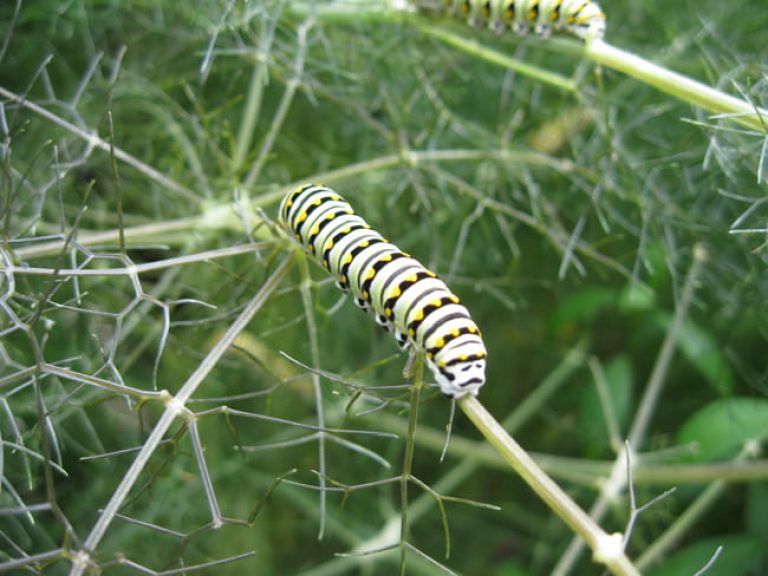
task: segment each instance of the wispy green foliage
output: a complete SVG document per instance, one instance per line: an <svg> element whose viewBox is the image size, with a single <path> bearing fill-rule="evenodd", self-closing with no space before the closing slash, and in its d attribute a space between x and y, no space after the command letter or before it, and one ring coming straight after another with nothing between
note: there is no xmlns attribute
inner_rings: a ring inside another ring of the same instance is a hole
<svg viewBox="0 0 768 576"><path fill-rule="evenodd" d="M451 21L421 17L389 1L56 2L8 0L0 7L0 570L50 574L109 573L354 574L592 574L597 569L570 530L498 459L458 410L444 461L440 459L451 405L431 387L412 395L396 347L274 229L273 214L282 195L300 182L322 182L337 188L380 231L439 273L470 309L490 349L488 381L479 399L605 531L631 534L626 551L647 572L694 574L714 558L709 574L761 573L768 565L764 549L768 463L763 459L768 337L767 131L693 106L686 96L618 71L574 39L499 36ZM767 16L748 2L603 2L609 43L757 107L768 107Z"/></svg>

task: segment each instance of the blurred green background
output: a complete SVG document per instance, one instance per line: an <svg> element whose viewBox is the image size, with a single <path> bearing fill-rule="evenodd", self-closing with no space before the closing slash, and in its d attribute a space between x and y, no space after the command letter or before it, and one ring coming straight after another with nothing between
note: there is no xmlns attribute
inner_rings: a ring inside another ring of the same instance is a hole
<svg viewBox="0 0 768 576"><path fill-rule="evenodd" d="M78 550L163 408L156 400L141 405L112 391L35 370L44 361L141 390L177 391L288 252L284 240L230 257L197 256L209 250L274 238L271 225L282 190L294 183L323 181L341 192L374 227L440 274L471 310L489 349L488 381L479 398L499 419L516 418L514 435L587 510L597 497L651 379L660 380L662 390L633 461L638 506L676 486L676 491L638 515L627 551L653 574L693 574L724 546L709 574L762 574L767 570L768 464L759 456L768 428L766 137L705 113L583 58L574 39L504 36L395 11L382 2L5 1L0 6L0 89L2 245L0 531L0 562L64 548L60 556L17 573L66 574L68 550ZM214 562L203 574L397 574L397 552L356 558L336 555L398 541L402 505L398 483L378 483L401 474L409 406L403 389L359 396L342 384L322 378L322 413L327 426L399 435L330 434L321 444L317 433L273 420L213 414L197 419L207 467L224 518L244 521L259 510L251 526L232 521L214 530L190 435L180 421L154 455L94 554L106 573L139 573L131 561L157 572ZM279 353L312 365L312 342L318 343L319 368L365 386L401 386L403 362L392 340L345 300L316 265L295 267L193 397L195 413L226 405L251 414L317 426L317 400L305 370ZM460 413L445 460L439 461L450 403L428 390L420 405L413 475L439 493L500 506L500 511L446 501L452 554L445 559L443 523L431 495L412 514L408 543L459 574L551 574L573 535L483 443ZM745 0L604 2L608 42L763 106L768 106L768 12ZM570 90L510 71L441 43L427 31L438 26L573 82ZM117 269L187 255L190 260L145 272L133 284L127 273L73 278L53 274L57 268ZM625 530L631 506L625 493L610 501L602 524L608 532ZM138 160L139 169L88 142L92 133ZM596 574L601 571L584 552L561 573ZM447 573L411 552L407 574ZM332 488L321 507L316 472L322 468ZM657 551L671 526L681 527L672 545ZM37 276L11 269L11 265L48 269ZM658 361L666 340L675 346L667 363ZM426 491L410 484L411 504ZM122 227L127 239L123 258L117 231ZM239 561L214 563L254 551Z"/></svg>

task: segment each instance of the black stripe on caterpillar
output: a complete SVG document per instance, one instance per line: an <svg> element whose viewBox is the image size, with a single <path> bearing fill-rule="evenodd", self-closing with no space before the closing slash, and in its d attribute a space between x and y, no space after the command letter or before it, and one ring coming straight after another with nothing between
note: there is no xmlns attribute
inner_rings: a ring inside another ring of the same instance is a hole
<svg viewBox="0 0 768 576"><path fill-rule="evenodd" d="M448 397L459 398L467 394L476 395L485 381L486 350L478 328L465 308L442 280L409 255L387 241L356 214L348 202L331 189L316 185L305 185L286 195L279 208L279 217L282 224L325 269L336 278L338 287L352 295L357 305L374 316L376 322L392 334L402 349L422 352L441 390Z"/></svg>
<svg viewBox="0 0 768 576"><path fill-rule="evenodd" d="M537 34L546 37L553 31L564 31L588 41L603 37L605 30L605 15L596 1L589 0L411 0L413 5L425 12L446 12L465 21L473 27L486 27L497 33L509 30L522 35L532 30Z"/></svg>

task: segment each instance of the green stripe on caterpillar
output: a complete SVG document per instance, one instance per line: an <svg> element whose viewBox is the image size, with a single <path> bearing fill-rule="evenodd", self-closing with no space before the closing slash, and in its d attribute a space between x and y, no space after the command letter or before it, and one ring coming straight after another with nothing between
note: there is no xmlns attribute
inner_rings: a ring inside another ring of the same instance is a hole
<svg viewBox="0 0 768 576"><path fill-rule="evenodd" d="M588 41L603 37L605 29L605 15L597 3L591 0L411 0L412 4L422 11L431 12L447 12L452 15L463 19L472 27L486 27L497 33L509 30L522 35L532 30L537 34L546 37L553 31L564 31Z"/></svg>
<svg viewBox="0 0 768 576"><path fill-rule="evenodd" d="M468 394L476 396L485 379L486 350L478 328L461 302L437 276L412 257L387 241L354 212L349 203L331 189L316 185L305 185L286 195L279 208L279 221L325 269L336 278L338 287L352 295L357 306L374 316L377 323L393 335L402 349L423 352L441 390L448 397L459 398Z"/></svg>

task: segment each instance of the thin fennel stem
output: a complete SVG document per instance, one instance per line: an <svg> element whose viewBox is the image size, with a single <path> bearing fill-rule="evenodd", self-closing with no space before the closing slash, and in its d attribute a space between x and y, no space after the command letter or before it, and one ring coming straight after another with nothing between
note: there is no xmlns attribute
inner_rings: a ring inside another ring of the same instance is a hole
<svg viewBox="0 0 768 576"><path fill-rule="evenodd" d="M321 488L319 492L319 517L318 540L323 540L326 526L327 493L325 489L327 481L326 446L326 433L322 430L325 426L325 416L320 378L317 373L312 372L311 376L317 423L320 429L317 433L318 449L318 467L320 472L318 481ZM299 262L299 266L302 278L300 286L303 307L305 312L312 364L313 367L320 367L320 360L319 341L312 297L312 279L309 269L307 256L301 250L296 250L296 257Z"/></svg>
<svg viewBox="0 0 768 576"><path fill-rule="evenodd" d="M170 398L163 413L110 499L84 542L81 550L75 553L69 576L81 576L89 567L91 554L95 551L128 495L168 430L176 418L184 415L187 402L230 347L240 333L263 306L286 275L293 261L291 258L285 258L255 296L251 300L232 324L182 386L176 396Z"/></svg>
<svg viewBox="0 0 768 576"><path fill-rule="evenodd" d="M614 500L627 485L626 461L636 453L642 445L662 391L665 380L671 364L679 335L693 299L695 288L697 287L702 265L706 261L707 253L703 246L697 244L694 248L694 258L685 280L681 297L653 368L629 432L627 442L618 452L609 477L602 485L601 491L590 510L590 514L597 522L603 517ZM552 574L559 576L567 574L575 563L583 547L583 542L573 538ZM628 445L630 453L626 454Z"/></svg>
<svg viewBox="0 0 768 576"><path fill-rule="evenodd" d="M262 208L278 202L288 191L308 182L319 182L329 184L371 172L390 169L405 165L416 166L424 162L474 162L492 159L509 163L519 163L566 172L578 169L569 161L558 160L537 152L508 150L447 149L443 150L409 150L405 158L402 154L390 154L346 165L340 168L309 175L289 184L275 187L250 201L250 208ZM187 242L190 230L207 231L235 229L241 224L230 203L212 203L206 203L200 215L127 227L124 229L126 241L137 243L155 243ZM51 255L60 252L64 243L63 238L16 248L14 253L20 260ZM80 230L77 237L78 246L89 246L117 242L118 232L114 230L91 232Z"/></svg>
<svg viewBox="0 0 768 576"><path fill-rule="evenodd" d="M0 86L0 96L12 101L73 134L88 144L89 147L98 149L113 154L115 158L132 167L151 180L184 198L187 201L194 205L199 205L202 201L195 192L174 180L120 148L115 146L111 146L109 142L100 137L96 132L84 129L51 112L47 109L28 100L24 96L19 95Z"/></svg>
<svg viewBox="0 0 768 576"><path fill-rule="evenodd" d="M702 516L712 507L728 485L728 480L720 479L711 483L691 504L682 514L677 517L671 526L644 551L637 561L638 568L646 568L659 558L667 554ZM754 446L749 440L733 460L734 463L742 462L755 454Z"/></svg>
<svg viewBox="0 0 768 576"><path fill-rule="evenodd" d="M576 82L564 76L536 66L531 65L485 46L474 40L470 40L451 32L443 27L419 22L415 25L421 32L434 37L445 43L466 53L506 69L511 70L567 92L575 92L577 88Z"/></svg>
<svg viewBox="0 0 768 576"><path fill-rule="evenodd" d="M297 33L297 49L293 67L293 75L287 83L279 105L256 159L243 182L244 188L251 188L257 181L263 167L284 123L294 99L297 90L300 85L304 69L306 54L308 49L307 34L314 24L314 19L310 18L299 26Z"/></svg>
<svg viewBox="0 0 768 576"><path fill-rule="evenodd" d="M624 73L680 100L694 105L714 114L721 114L742 125L762 133L768 133L768 110L764 109L649 61L639 56L611 45L599 38L585 44L583 54L594 62ZM576 91L576 82L567 78L510 58L473 40L467 40L441 28L414 19L416 28L463 52L567 91Z"/></svg>
<svg viewBox="0 0 768 576"><path fill-rule="evenodd" d="M234 171L238 171L245 161L251 144L260 110L264 86L267 79L267 65L263 60L259 60L254 65L251 79L248 90L246 104L239 130L233 164Z"/></svg>
<svg viewBox="0 0 768 576"><path fill-rule="evenodd" d="M408 485L411 479L415 449L415 439L420 395L423 382L423 358L421 354L416 356L413 368L413 380L410 390L410 408L407 434L403 462L403 468L400 481L401 513L400 556L400 576L405 576L407 553L408 549L406 545L408 534Z"/></svg>
<svg viewBox="0 0 768 576"><path fill-rule="evenodd" d="M595 62L622 72L678 99L700 107L712 113L726 115L733 121L763 133L768 132L768 110L763 109L685 76L653 63L641 57L611 45L601 40L595 40L585 46L585 55Z"/></svg>
<svg viewBox="0 0 768 576"><path fill-rule="evenodd" d="M699 278L702 266L707 258L707 252L702 245L696 244L693 251L693 262L688 272L683 288L681 298L657 359L645 390L637 413L634 419L628 438L628 442L634 451L639 450L646 435L650 421L655 411L680 333L689 308L693 300L695 290L699 283Z"/></svg>
<svg viewBox="0 0 768 576"><path fill-rule="evenodd" d="M605 565L608 570L617 575L639 575L638 571L624 552L620 534L609 535L566 494L534 461L512 438L475 397L467 395L458 401L459 406L487 440L549 507L575 532L580 535L593 551L594 560Z"/></svg>

